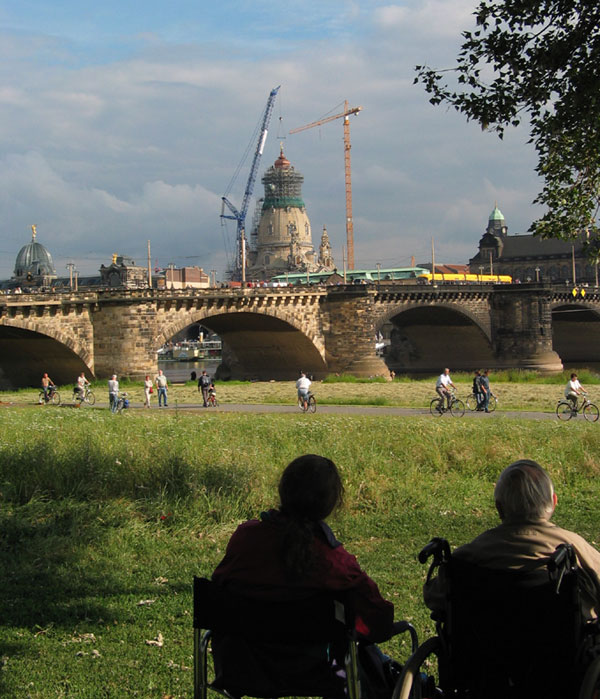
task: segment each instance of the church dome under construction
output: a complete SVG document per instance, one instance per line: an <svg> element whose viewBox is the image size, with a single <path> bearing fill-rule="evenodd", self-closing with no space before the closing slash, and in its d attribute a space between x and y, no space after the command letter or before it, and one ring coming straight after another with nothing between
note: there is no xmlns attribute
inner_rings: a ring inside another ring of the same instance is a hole
<svg viewBox="0 0 600 699"><path fill-rule="evenodd" d="M260 218L256 227L253 231L249 274L256 278L266 278L289 271L315 271L323 267L316 255L313 247L311 227L302 196L303 175L292 166L281 147L279 157L263 176L264 196L260 210Z"/></svg>

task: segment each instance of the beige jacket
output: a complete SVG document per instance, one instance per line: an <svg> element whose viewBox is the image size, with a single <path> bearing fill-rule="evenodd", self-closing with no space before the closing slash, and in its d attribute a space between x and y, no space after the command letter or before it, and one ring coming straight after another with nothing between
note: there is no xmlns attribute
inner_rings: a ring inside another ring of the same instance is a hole
<svg viewBox="0 0 600 699"><path fill-rule="evenodd" d="M579 565L586 574L586 588L584 598L586 617L591 618L598 618L600 598L600 553L576 533L565 530L546 520L538 520L530 522L502 524L481 534L471 542L455 550L453 555L462 560L484 567L494 569L510 569L526 571L540 570L541 574L546 575L545 568L548 558L560 543L572 544L575 550ZM442 573L424 585L424 599L427 606L434 611L443 611L445 604L445 581Z"/></svg>

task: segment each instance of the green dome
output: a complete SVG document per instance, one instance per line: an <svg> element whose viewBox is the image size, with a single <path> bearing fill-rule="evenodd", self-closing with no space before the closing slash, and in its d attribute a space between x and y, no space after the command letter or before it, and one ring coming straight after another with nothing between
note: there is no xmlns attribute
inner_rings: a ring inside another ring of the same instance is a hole
<svg viewBox="0 0 600 699"><path fill-rule="evenodd" d="M502 213L498 208L496 205L494 209L491 213L489 219L491 221L495 221L504 220L504 217Z"/></svg>
<svg viewBox="0 0 600 699"><path fill-rule="evenodd" d="M48 276L56 276L56 274L51 255L43 245L35 241L35 236L31 242L21 248L17 256L14 271L14 278L20 278L29 276L33 277Z"/></svg>

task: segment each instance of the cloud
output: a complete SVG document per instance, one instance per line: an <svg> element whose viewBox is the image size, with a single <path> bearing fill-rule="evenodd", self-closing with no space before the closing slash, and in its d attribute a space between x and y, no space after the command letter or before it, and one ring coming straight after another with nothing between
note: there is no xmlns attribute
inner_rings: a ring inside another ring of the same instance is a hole
<svg viewBox="0 0 600 699"><path fill-rule="evenodd" d="M351 152L357 263L369 263L374 256L402 260L428 246L432 234L448 262L463 262L473 255L496 198L513 232L525 231L536 212L529 204L537 188L532 155L522 131L512 132L502 141L465 122L461 115L430 106L422 87L413 85L414 66L434 58L452 64L462 28L469 26L473 0L431 0L389 4L329 1L307 7L307 16L323 20L323 31L293 34L289 15L278 30L279 14L270 15L270 28L253 35L252 3L236 3L240 24L235 45L221 40L228 32L215 30L209 42L177 41L149 21L123 40L131 53L116 53L110 43L100 57L98 44L74 45L71 39L5 31L2 47L5 69L0 87L0 201L3 210L1 276L10 275L18 249L28 240L30 223L37 223L39 238L58 260L79 259L91 274L115 252L143 258L148 238L160 264L193 259L222 273L226 247L219 222L220 201L245 151L249 154L229 198L240 205L256 140L254 134L272 87L281 85L254 193L262 195L261 175L277 156L281 140L293 165L305 175L303 192L316 240L325 223L338 258L345 241L343 122L339 119L290 137L288 130L342 110L344 99L365 109L351 121ZM177 22L191 25L199 18L182 15ZM95 52L92 60L80 59L85 48ZM140 31L150 35L140 44ZM223 20L213 15L206 24Z"/></svg>

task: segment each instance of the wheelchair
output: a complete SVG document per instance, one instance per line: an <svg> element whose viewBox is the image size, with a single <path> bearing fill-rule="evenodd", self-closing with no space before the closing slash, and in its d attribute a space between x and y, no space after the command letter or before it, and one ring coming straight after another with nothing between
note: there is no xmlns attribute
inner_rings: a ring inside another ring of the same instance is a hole
<svg viewBox="0 0 600 699"><path fill-rule="evenodd" d="M246 696L259 697L320 696L335 699L361 699L361 673L358 659L359 645L354 629L354 621L349 604L344 603L342 593L318 593L306 599L290 601L264 601L241 595L208 579L195 577L193 610L194 646L194 699L207 699L208 689L230 699ZM409 632L413 654L418 646L417 633L410 623L402 621L394 623L394 634ZM212 655L212 673L215 679L209 680L209 655Z"/></svg>
<svg viewBox="0 0 600 699"><path fill-rule="evenodd" d="M445 612L432 612L437 634L423 643L406 663L393 695L393 699L421 699L419 683L414 681L422 665L431 661L431 656L437 656L438 684L432 696L448 699L596 699L600 696L600 630L597 621L586 620L583 613L582 594L586 588L585 574L578 566L572 545L561 544L547 561L547 570L531 572L486 569L460 560L451 555L448 541L434 538L419 554L421 564L433 557L427 576L428 583L436 572L443 582L445 601Z"/></svg>

